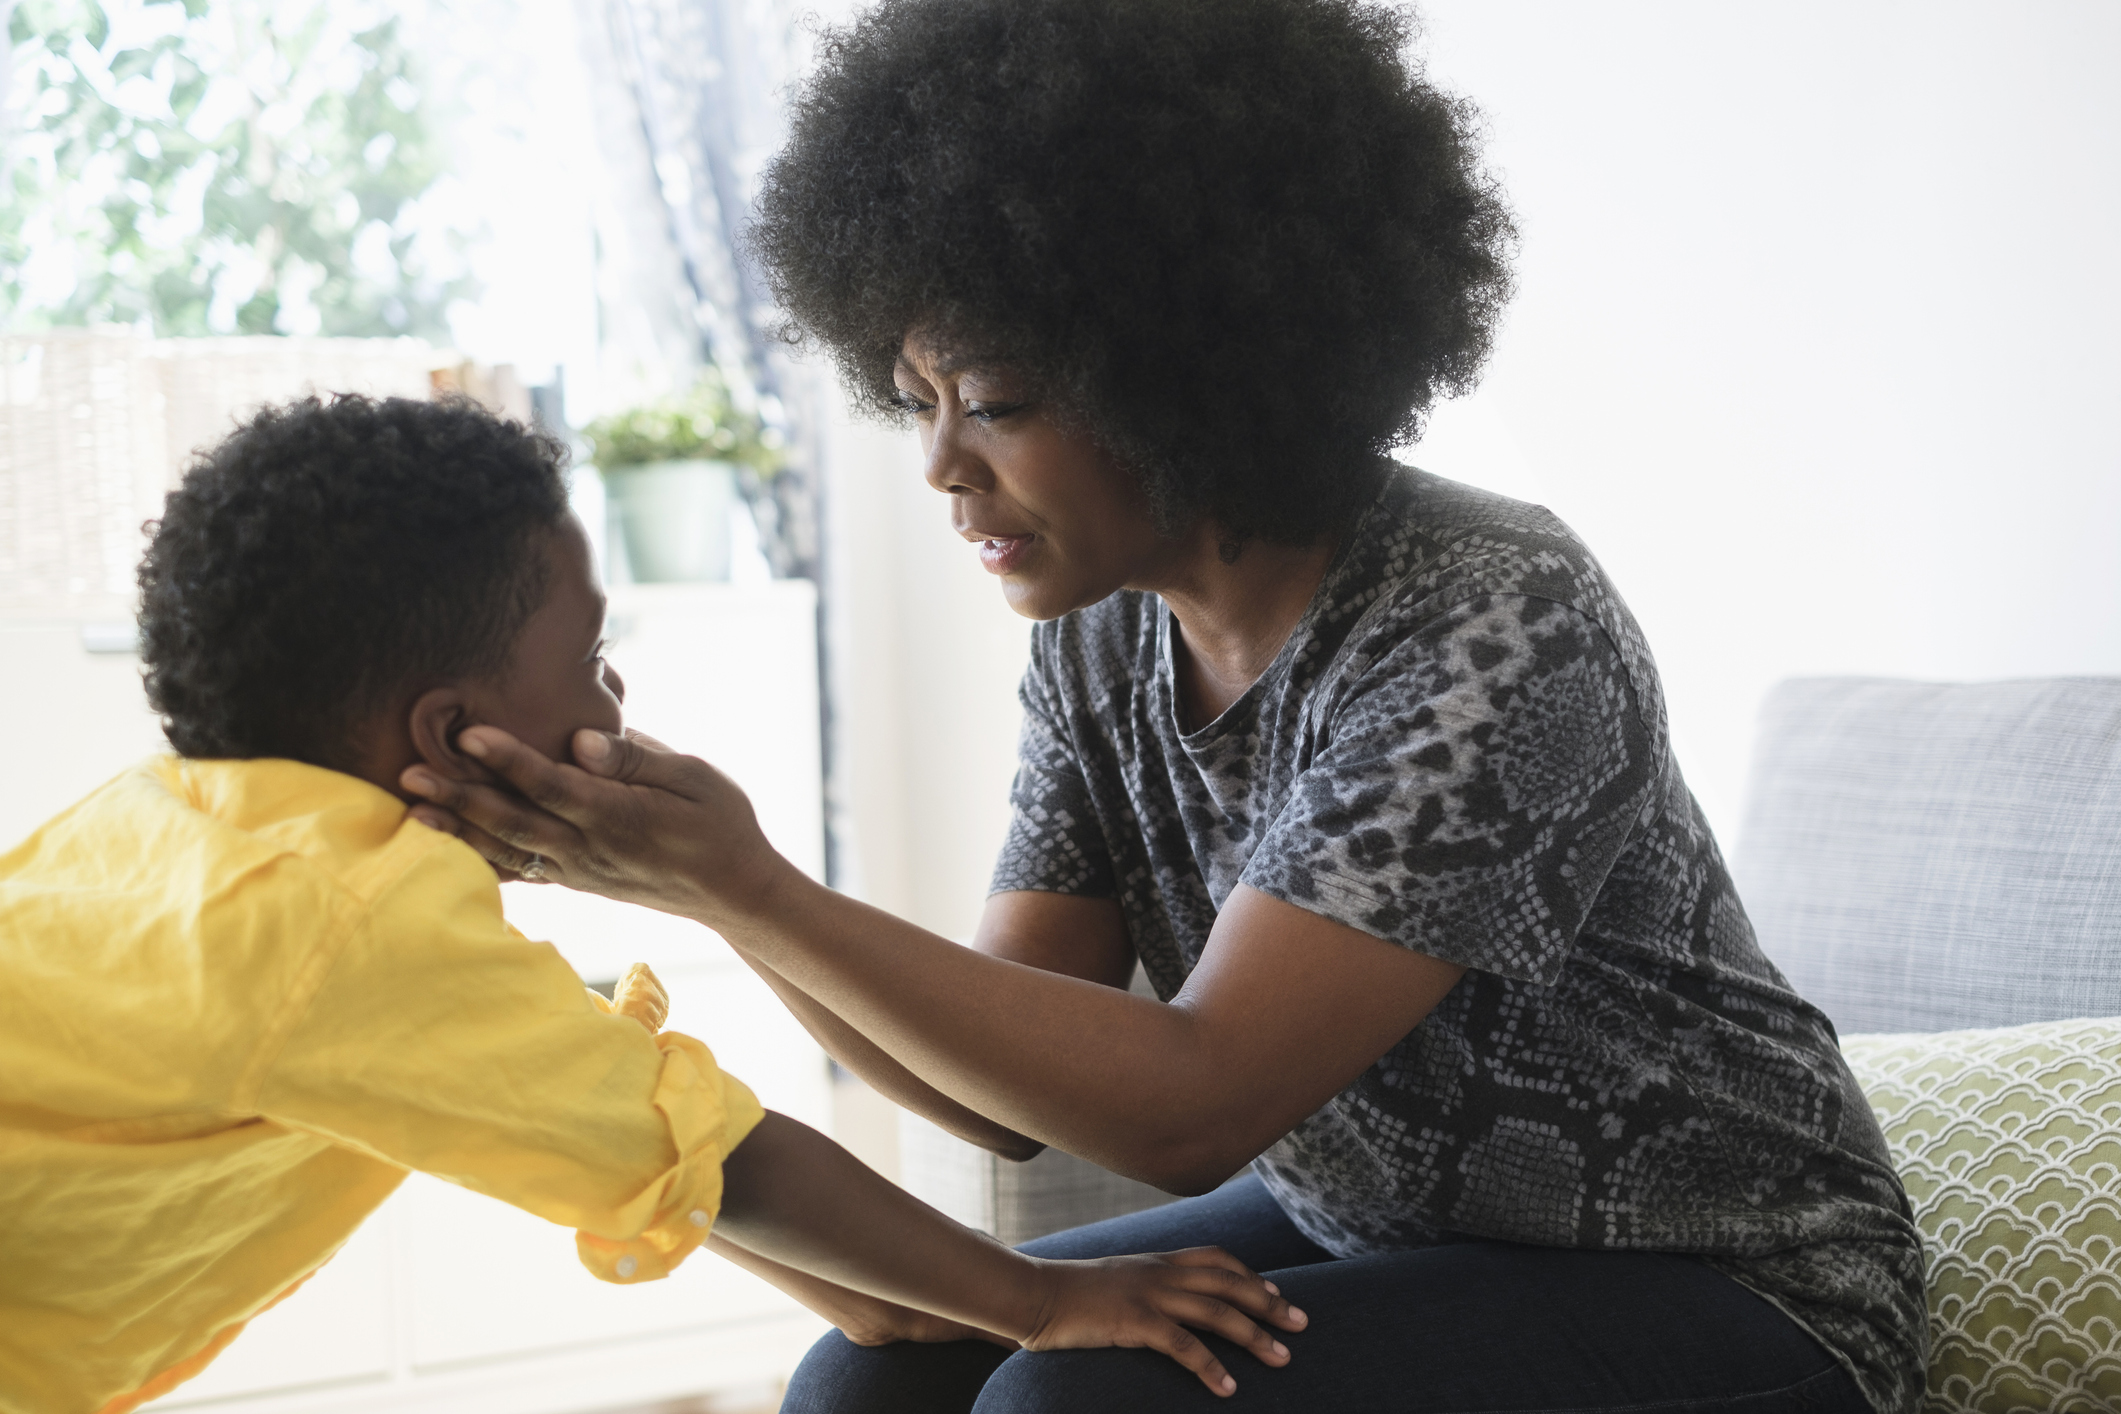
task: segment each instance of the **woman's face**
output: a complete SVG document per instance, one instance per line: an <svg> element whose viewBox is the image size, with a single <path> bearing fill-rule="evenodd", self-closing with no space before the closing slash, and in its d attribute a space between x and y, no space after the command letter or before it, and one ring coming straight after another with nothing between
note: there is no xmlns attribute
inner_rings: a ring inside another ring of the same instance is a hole
<svg viewBox="0 0 2121 1414"><path fill-rule="evenodd" d="M1146 587L1179 551L1178 543L1157 533L1147 498L1130 475L1080 431L1062 429L1021 381L1002 371L954 366L916 341L907 341L894 372L902 404L918 421L929 484L950 496L952 527L975 547L984 567L999 577L1009 605L1025 617L1044 621L1096 602L1122 587Z"/></svg>

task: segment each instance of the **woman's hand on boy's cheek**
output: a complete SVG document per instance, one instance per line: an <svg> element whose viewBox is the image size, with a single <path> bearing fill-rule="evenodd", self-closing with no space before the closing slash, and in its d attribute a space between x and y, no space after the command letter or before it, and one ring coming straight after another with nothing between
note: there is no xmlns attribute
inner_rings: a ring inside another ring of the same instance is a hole
<svg viewBox="0 0 2121 1414"><path fill-rule="evenodd" d="M462 840L482 856L503 882L555 883L545 872L543 860L527 852L512 849L450 811L431 804L420 803L410 807L409 816L427 827ZM405 788L415 794L425 793L407 783Z"/></svg>
<svg viewBox="0 0 2121 1414"><path fill-rule="evenodd" d="M637 732L618 737L584 730L571 745L582 766L554 762L500 729L481 725L464 731L458 746L506 783L500 787L450 780L417 765L400 777L403 789L452 817L436 824L479 850L497 870L512 877L537 877L712 923L769 891L787 866L761 835L748 800L734 782L704 761L678 754Z"/></svg>
<svg viewBox="0 0 2121 1414"><path fill-rule="evenodd" d="M574 768L561 766L498 728L473 728L459 737L459 748L469 759L465 776L448 775L424 764L410 767L400 776L400 787L421 800L410 811L415 818L474 847L505 880L574 883L564 862L582 842L580 832L549 808L542 808L530 794L517 791L509 778L488 767L488 761L507 761L517 776L529 776L533 792L550 806L564 806L573 796L553 776Z"/></svg>
<svg viewBox="0 0 2121 1414"><path fill-rule="evenodd" d="M464 841L485 858L503 882L554 882L542 869L542 862L531 852L513 849L446 808L423 801L414 802L408 813L421 824ZM408 768L401 776L400 786L410 794L429 799L444 791L443 780L494 788L506 793L506 782L478 762L466 759L461 773L445 772L425 763Z"/></svg>

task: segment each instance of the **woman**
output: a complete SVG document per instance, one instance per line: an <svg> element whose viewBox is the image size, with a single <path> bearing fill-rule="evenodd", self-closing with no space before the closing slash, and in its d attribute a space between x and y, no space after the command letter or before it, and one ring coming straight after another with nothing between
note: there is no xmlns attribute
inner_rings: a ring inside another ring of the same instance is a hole
<svg viewBox="0 0 2121 1414"><path fill-rule="evenodd" d="M1238 1404L1287 1410L1913 1410L1926 1341L1919 1245L1879 1134L1823 1019L1761 956L1711 835L1671 760L1657 675L1639 630L1590 553L1550 514L1391 464L1435 398L1471 384L1507 290L1508 216L1475 162L1472 113L1409 68L1396 12L1354 0L888 0L828 43L762 198L755 243L796 329L828 349L861 396L918 424L929 480L1034 633L1013 824L973 951L812 885L768 848L736 788L702 763L587 732L561 767L484 728L463 741L521 795L416 775L405 782L499 866L686 914L721 932L839 1059L906 1107L1011 1158L1054 1144L1192 1199L1031 1245L1076 1256L1217 1242L1274 1279L1312 1319L1286 1369L1239 1372ZM861 1343L829 1335L797 1374L791 1410L1172 1410L1198 1395L1135 1351L1020 1356L830 1292L805 1292ZM1138 960L1160 1000L1123 990Z"/></svg>

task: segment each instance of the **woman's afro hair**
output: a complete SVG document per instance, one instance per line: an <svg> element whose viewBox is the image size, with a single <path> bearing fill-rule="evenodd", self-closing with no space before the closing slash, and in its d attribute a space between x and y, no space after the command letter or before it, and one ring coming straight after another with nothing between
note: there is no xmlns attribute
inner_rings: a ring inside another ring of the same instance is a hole
<svg viewBox="0 0 2121 1414"><path fill-rule="evenodd" d="M883 0L849 27L824 34L819 69L797 96L790 142L766 172L750 239L795 337L824 344L865 403L893 407L892 365L909 334L957 360L1012 370L1135 471L1168 530L1206 514L1230 536L1302 543L1345 526L1374 490L1383 452L1414 437L1435 400L1473 385L1509 293L1514 225L1478 159L1474 110L1429 86L1407 54L1412 22L1398 9L1359 0Z"/></svg>
<svg viewBox="0 0 2121 1414"><path fill-rule="evenodd" d="M545 596L547 572L539 538L569 514L561 448L551 440L468 404L341 396L266 408L196 460L167 501L138 574L147 694L174 749L193 758L286 757L342 770L356 765L360 732L404 695L447 680L480 677L505 669L521 630Z"/></svg>

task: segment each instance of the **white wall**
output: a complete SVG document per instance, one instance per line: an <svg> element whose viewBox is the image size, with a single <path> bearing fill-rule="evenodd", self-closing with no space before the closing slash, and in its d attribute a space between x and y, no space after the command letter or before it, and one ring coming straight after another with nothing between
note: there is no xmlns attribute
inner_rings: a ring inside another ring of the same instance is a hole
<svg viewBox="0 0 2121 1414"><path fill-rule="evenodd" d="M829 482L826 531L838 739L845 754L842 822L848 891L949 937L970 939L1006 825L1018 722L1016 687L1028 654L1029 623L1010 610L971 546L950 530L948 499L925 484L917 438L842 414L825 438Z"/></svg>
<svg viewBox="0 0 2121 1414"><path fill-rule="evenodd" d="M116 635L130 629L130 622L86 625L74 622L0 622L0 738L17 744L0 782L0 853L11 849L40 825L107 780L151 754L168 748L155 715L148 708L141 684L139 659L131 653L87 652L83 645L83 628Z"/></svg>
<svg viewBox="0 0 2121 1414"><path fill-rule="evenodd" d="M1870 673L1958 679L2121 670L2121 268L2114 242L2121 225L2121 7L2106 3L1725 5L1431 0L1423 45L1436 78L1478 100L1523 234L1520 290L1485 385L1440 413L1409 461L1550 504L1589 538L1643 621L1664 670L1682 766L1726 839L1736 826L1756 703L1772 681L1797 673ZM944 524L943 499L921 484L910 440L866 429L843 437L833 517L852 812L862 891L946 932L969 928L1003 824L1025 631Z"/></svg>
<svg viewBox="0 0 2121 1414"><path fill-rule="evenodd" d="M1793 673L1871 673L1949 679L2121 671L2121 270L2114 234L2121 229L2121 7L2110 4L1582 4L1439 0L1424 6L1433 76L1479 102L1492 125L1491 154L1522 220L1521 289L1485 385L1438 418L1415 463L1545 500L1588 538L1641 618L1664 669L1681 763L1727 840L1738 812L1754 709L1769 683Z"/></svg>

